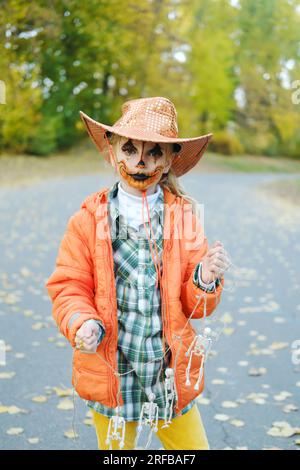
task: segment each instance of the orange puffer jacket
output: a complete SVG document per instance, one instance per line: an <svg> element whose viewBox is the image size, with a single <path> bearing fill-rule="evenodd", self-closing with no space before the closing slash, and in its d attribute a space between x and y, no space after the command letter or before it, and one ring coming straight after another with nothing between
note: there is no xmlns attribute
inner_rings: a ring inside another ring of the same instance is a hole
<svg viewBox="0 0 300 470"><path fill-rule="evenodd" d="M73 356L72 383L81 398L96 401L111 408L116 407L120 379L113 371L118 371L117 358L118 328L117 305L111 237L109 226L107 197L109 188L105 188L100 191L93 193L86 198L77 212L69 218L67 229L60 244L55 270L44 284L53 303L52 313L59 330L69 341L74 349ZM162 262L161 299L166 304L162 315L163 327L163 334L171 350L170 368L175 368L175 383L177 394L176 414L180 412L188 403L202 392L204 385L204 374L198 390L193 389L198 378L201 356L193 356L190 372L190 386L186 386L186 370L189 359L186 355L188 348L197 333L188 320L198 301L192 318L201 318L204 314L204 305L206 305L206 316L210 315L219 303L224 283L224 277L214 293L206 293L193 283L194 269L208 251L208 243L198 218L192 214L190 203L181 197L176 196L164 187L164 245ZM75 347L76 332L87 319L101 320L105 328L105 334L97 349L97 354L85 354ZM75 312L81 312L72 324L68 327L69 320ZM119 405L125 404L120 393Z"/></svg>

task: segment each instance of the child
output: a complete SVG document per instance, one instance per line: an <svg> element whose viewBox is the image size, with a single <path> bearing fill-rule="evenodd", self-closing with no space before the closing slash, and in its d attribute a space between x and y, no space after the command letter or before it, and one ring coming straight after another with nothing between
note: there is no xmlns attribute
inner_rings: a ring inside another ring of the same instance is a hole
<svg viewBox="0 0 300 470"><path fill-rule="evenodd" d="M78 394L92 411L99 449L134 449L144 424L150 424L150 430L155 431L165 449L210 449L196 401L204 386L203 366L208 353L205 344L209 344L210 338L202 334L198 349L192 349L198 337L189 321L190 317L199 319L211 314L219 302L224 283L224 272L229 266L228 256L221 242L215 242L210 249L196 213L196 202L184 192L177 179L192 168L204 153L212 134L191 138L178 138L177 113L173 104L168 98L154 97L128 101L122 105L122 116L112 127L102 124L79 112L90 136L106 159L117 171L119 179L113 186L91 194L84 200L80 209L70 219L59 249L55 270L45 284L53 303L53 316L60 330L68 339L74 349L72 383Z"/></svg>

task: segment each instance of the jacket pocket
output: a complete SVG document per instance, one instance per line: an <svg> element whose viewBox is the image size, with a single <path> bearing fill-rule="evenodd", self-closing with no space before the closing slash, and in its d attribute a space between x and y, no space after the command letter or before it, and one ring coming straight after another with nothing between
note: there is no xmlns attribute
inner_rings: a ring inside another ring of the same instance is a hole
<svg viewBox="0 0 300 470"><path fill-rule="evenodd" d="M79 396L83 399L94 401L97 401L103 404L107 404L108 392L108 375L83 368L79 369L73 366L72 377L72 384Z"/></svg>

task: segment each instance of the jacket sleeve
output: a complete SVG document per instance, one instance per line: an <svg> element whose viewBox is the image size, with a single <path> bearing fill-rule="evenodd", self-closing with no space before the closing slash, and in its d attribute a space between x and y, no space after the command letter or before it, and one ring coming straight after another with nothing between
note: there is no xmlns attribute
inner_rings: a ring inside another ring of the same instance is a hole
<svg viewBox="0 0 300 470"><path fill-rule="evenodd" d="M215 309L220 302L222 289L224 284L224 277L219 278L216 288L213 292L206 291L194 282L195 276L195 272L198 268L198 265L207 253L208 249L208 243L207 238L203 235L201 242L200 244L195 243L195 248L187 251L188 255L187 267L184 276L183 282L181 288L181 300L183 311L188 319L195 308L195 310L191 318L195 319L203 317L206 309L206 316L209 316ZM199 302L196 308L195 307L199 300ZM201 296L200 301L198 296Z"/></svg>
<svg viewBox="0 0 300 470"><path fill-rule="evenodd" d="M67 338L73 347L76 347L75 340L76 332L86 320L93 319L99 322L105 332L105 327L96 308L94 300L94 291L93 262L88 243L88 231L93 229L91 218L93 216L85 209L81 209L69 218L66 230L60 244L56 261L56 266L53 272L46 282L45 286L52 301L52 314L57 325L62 334Z"/></svg>

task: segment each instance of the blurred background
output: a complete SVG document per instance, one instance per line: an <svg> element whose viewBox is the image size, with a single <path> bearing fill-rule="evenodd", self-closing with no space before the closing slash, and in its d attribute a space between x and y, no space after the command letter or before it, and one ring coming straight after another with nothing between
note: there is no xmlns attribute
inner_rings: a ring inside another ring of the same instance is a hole
<svg viewBox="0 0 300 470"><path fill-rule="evenodd" d="M68 220L89 194L113 183L115 176L89 138L79 115L80 109L99 122L112 124L120 117L122 104L127 100L146 96L166 96L176 105L180 137L190 137L212 132L213 137L207 151L193 170L180 179L181 185L205 207L205 230L210 243L218 239L223 242L234 264L227 274L227 289L214 317L227 326L213 350L207 368L205 390L198 401L212 449L297 449L300 444L299 396L300 378L298 346L300 338L300 61L300 3L293 0L180 0L99 1L59 0L45 1L1 0L0 5L0 253L0 350L0 447L7 449L37 448L50 449L96 448L96 437L91 424L91 417L78 397L74 407L71 379L72 349L53 323L50 301L43 285L54 268L57 250ZM79 440L74 439L74 421ZM161 444L156 440L153 449Z"/></svg>

